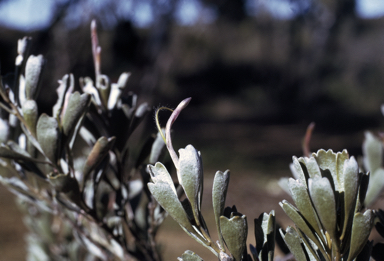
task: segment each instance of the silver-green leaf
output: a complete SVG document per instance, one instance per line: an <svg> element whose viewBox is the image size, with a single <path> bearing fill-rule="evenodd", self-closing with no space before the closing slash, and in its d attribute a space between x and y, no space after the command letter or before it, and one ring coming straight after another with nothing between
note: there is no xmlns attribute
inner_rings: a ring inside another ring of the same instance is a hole
<svg viewBox="0 0 384 261"><path fill-rule="evenodd" d="M337 219L336 212L336 207L335 196L332 187L328 178L317 178L313 179L309 179L308 183L309 187L309 192L313 203L322 225L327 232L328 232L332 239L336 239L336 223Z"/></svg>
<svg viewBox="0 0 384 261"><path fill-rule="evenodd" d="M81 117L86 111L90 103L90 98L91 98L89 94L85 93L81 95L77 92L74 92L70 97L68 102L62 122L63 133L66 137L70 136L75 128L78 121Z"/></svg>
<svg viewBox="0 0 384 261"><path fill-rule="evenodd" d="M185 149L180 149L179 152L180 156L179 161L179 168L177 172L178 179L183 188L188 199L191 204L194 217L195 221L199 224L200 218L199 219L200 214L199 213L201 205L202 194L203 184L203 172L201 158L198 152L192 145L188 145Z"/></svg>
<svg viewBox="0 0 384 261"><path fill-rule="evenodd" d="M373 224L374 215L372 211L373 210L367 210L363 213L365 214L359 212L355 213L352 226L352 230L349 256L347 261L351 261L360 253L367 241L371 231Z"/></svg>
<svg viewBox="0 0 384 261"><path fill-rule="evenodd" d="M148 183L148 187L151 193L157 201L171 216L181 226L191 233L194 233L194 230L180 201L178 198L177 193L172 180L169 173L163 164L158 162L155 166L148 165L148 170L151 176L153 183Z"/></svg>
<svg viewBox="0 0 384 261"><path fill-rule="evenodd" d="M44 60L42 55L38 55L38 56L31 55L28 59L26 64L25 71L25 81L26 79L25 85L26 99L34 99L37 97L38 93L39 82L41 77L42 69L43 71Z"/></svg>
<svg viewBox="0 0 384 261"><path fill-rule="evenodd" d="M247 235L248 231L247 220L245 215L241 216L232 216L229 220L227 217L223 216L220 217L220 224L221 232L228 249L236 261L241 261L242 255L243 255L246 244Z"/></svg>
<svg viewBox="0 0 384 261"><path fill-rule="evenodd" d="M220 216L223 215L224 210L227 191L229 182L230 174L229 170L226 170L224 173L220 171L217 171L214 178L212 192L212 199L214 215L215 217L216 227L219 234L219 238L222 248L224 248L223 240L220 231Z"/></svg>
<svg viewBox="0 0 384 261"><path fill-rule="evenodd" d="M59 146L60 137L59 126L57 120L43 113L39 118L37 125L37 139L43 151L46 156L52 163L56 164L58 158Z"/></svg>

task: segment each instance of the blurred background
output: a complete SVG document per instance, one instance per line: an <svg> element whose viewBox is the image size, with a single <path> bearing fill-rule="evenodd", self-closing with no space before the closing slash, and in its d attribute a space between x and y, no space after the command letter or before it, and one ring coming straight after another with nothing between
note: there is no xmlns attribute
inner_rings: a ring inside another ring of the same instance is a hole
<svg viewBox="0 0 384 261"><path fill-rule="evenodd" d="M214 171L230 169L232 173L227 205L237 204L238 210L248 216L250 230L249 243L255 244L252 221L263 211L276 210L278 221L284 226L289 223L277 203L288 196L277 186L277 179L290 175L288 166L293 155L302 156L301 144L306 128L311 121L317 124L310 143L313 151L322 148L337 151L345 148L353 155L360 156L364 130L380 131L384 129L380 107L384 100L384 2L380 0L115 0L0 0L0 59L2 76L13 72L18 40L24 36L33 37L31 54L43 54L47 61L43 78L39 112L49 112L56 99L57 80L72 72L76 78L87 76L94 77L90 35L90 21L96 18L102 54L101 70L115 82L121 73L127 71L132 73L128 89L138 94L140 102L147 101L155 108L160 105L175 107L183 98L192 97L191 103L183 112L174 126L175 148L192 144L202 153L206 175L205 210L207 223L213 225L211 218L210 190ZM9 192L0 186L0 260L24 260L23 237L24 228ZM174 260L187 248L212 261L211 254L185 235L175 222L168 219L157 240L163 242L164 260ZM149 135L156 131L153 117L149 116L146 123ZM377 206L383 208L384 202L380 199Z"/></svg>

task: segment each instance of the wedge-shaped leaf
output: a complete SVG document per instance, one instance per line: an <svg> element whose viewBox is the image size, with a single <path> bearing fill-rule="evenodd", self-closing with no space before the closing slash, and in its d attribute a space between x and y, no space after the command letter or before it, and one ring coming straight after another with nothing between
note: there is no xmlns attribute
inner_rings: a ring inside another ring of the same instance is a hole
<svg viewBox="0 0 384 261"><path fill-rule="evenodd" d="M179 152L180 156L179 161L179 168L177 172L178 179L184 190L187 197L191 204L194 217L197 224L200 224L199 212L201 205L201 201L203 185L203 171L202 164L199 152L191 145L189 145L184 149L180 149Z"/></svg>
<svg viewBox="0 0 384 261"><path fill-rule="evenodd" d="M37 125L37 139L44 153L47 157L52 163L56 164L58 157L59 147L60 135L58 123L56 119L49 116L43 113L39 118Z"/></svg>
<svg viewBox="0 0 384 261"><path fill-rule="evenodd" d="M193 252L189 250L186 250L182 255L181 257L178 257L178 260L181 261L203 261L203 259Z"/></svg>
<svg viewBox="0 0 384 261"><path fill-rule="evenodd" d="M244 215L240 216L236 215L228 219L227 217L223 216L220 217L220 223L221 233L223 237L229 251L232 255L236 261L241 261L242 256L246 247L246 244L248 229L246 216Z"/></svg>
<svg viewBox="0 0 384 261"><path fill-rule="evenodd" d="M108 138L104 137L100 137L95 144L90 153L88 156L83 168L83 173L84 181L88 179L89 174L97 167L108 154L109 150L113 147L115 141L114 137L108 139Z"/></svg>
<svg viewBox="0 0 384 261"><path fill-rule="evenodd" d="M343 182L344 190L344 213L345 218L341 237L342 239L346 231L348 223L349 224L348 220L350 216L351 217L354 210L354 206L356 205L356 199L358 191L359 173L359 168L357 162L353 156L351 158L345 161L344 168L344 178Z"/></svg>
<svg viewBox="0 0 384 261"><path fill-rule="evenodd" d="M316 158L316 160L321 170L329 170L332 176L334 184L335 184L335 188L338 192L343 190L343 177L344 161L348 159L349 157L347 150L342 150L344 151L335 153L331 150L326 151L322 149L321 149L316 153L311 154Z"/></svg>
<svg viewBox="0 0 384 261"><path fill-rule="evenodd" d="M151 176L153 183L162 182L163 182L167 183L170 187L172 189L173 193L177 195L177 192L172 179L168 171L164 165L162 163L158 162L153 166L154 165L148 165L148 170Z"/></svg>
<svg viewBox="0 0 384 261"><path fill-rule="evenodd" d="M272 210L270 214L262 213L259 218L254 220L255 229L256 245L256 250L258 254L258 258L262 261L273 261L275 242L275 226L276 228L275 219L275 214Z"/></svg>
<svg viewBox="0 0 384 261"><path fill-rule="evenodd" d="M334 193L332 187L328 178L316 178L314 179L309 179L308 183L309 185L309 190L310 196L314 205L322 225L327 232L328 232L332 239L336 239L336 223L337 219L336 212L336 205Z"/></svg>
<svg viewBox="0 0 384 261"><path fill-rule="evenodd" d="M303 243L302 243L298 233L297 234L296 230L289 226L287 229L285 235L282 229L280 229L280 233L291 253L295 256L296 260L307 260L306 254L304 248Z"/></svg>
<svg viewBox="0 0 384 261"><path fill-rule="evenodd" d="M376 169L371 175L366 195L365 202L364 201L365 205L366 206L368 207L374 203L384 189L384 169L380 167L381 168Z"/></svg>
<svg viewBox="0 0 384 261"><path fill-rule="evenodd" d="M325 256L325 251L322 246L322 244L319 240L317 236L315 235L315 231L311 229L308 225L306 221L302 216L297 209L296 209L289 203L285 200L279 203L281 207L282 207L284 211L295 224L297 228L301 230L305 235L317 245L318 245L320 250Z"/></svg>
<svg viewBox="0 0 384 261"><path fill-rule="evenodd" d="M365 169L371 172L372 173L382 166L383 154L383 148L382 141L378 138L374 136L371 132L365 132L365 139L363 143L363 147L362 148L364 157L363 160L364 165Z"/></svg>
<svg viewBox="0 0 384 261"><path fill-rule="evenodd" d="M291 178L289 180L289 186L292 198L294 201L296 206L302 215L312 228L318 234L322 241L323 239L322 232L321 232L318 218L311 201L310 196L309 196L307 187L298 180L295 180Z"/></svg>
<svg viewBox="0 0 384 261"><path fill-rule="evenodd" d="M158 162L155 166L148 165L148 169L152 179L153 183L148 183L148 188L151 193L157 201L169 214L172 218L188 231L193 234L194 230L180 201L178 198L176 190L172 180L169 173L163 164Z"/></svg>
<svg viewBox="0 0 384 261"><path fill-rule="evenodd" d="M28 127L32 134L33 135L36 137L36 127L38 116L38 109L37 104L35 100L27 100L23 103L22 108L23 116L25 121L28 126Z"/></svg>
<svg viewBox="0 0 384 261"><path fill-rule="evenodd" d="M352 226L352 230L350 248L350 252L347 261L352 261L361 251L367 242L369 236L373 225L374 214L373 214L372 210L367 210L363 213L355 213Z"/></svg>
<svg viewBox="0 0 384 261"><path fill-rule="evenodd" d="M212 192L212 197L213 209L215 218L216 226L219 236L220 243L222 247L224 250L224 246L222 237L220 231L220 216L223 215L224 210L227 191L229 182L230 174L229 170L226 170L224 173L220 171L217 171L214 178Z"/></svg>
<svg viewBox="0 0 384 261"><path fill-rule="evenodd" d="M31 55L28 59L26 64L25 71L25 76L26 80L25 85L26 98L29 99L34 99L37 97L38 93L38 87L41 76L42 70L43 70L44 60L42 55L38 55L38 56Z"/></svg>
<svg viewBox="0 0 384 261"><path fill-rule="evenodd" d="M81 117L86 111L90 103L91 96L89 94L85 93L81 95L77 92L74 92L70 97L68 102L62 122L62 124L63 132L66 137L71 136L72 133L75 128L78 121Z"/></svg>
<svg viewBox="0 0 384 261"><path fill-rule="evenodd" d="M151 193L160 205L168 212L171 217L183 227L187 230L193 233L194 230L191 225L182 205L177 196L172 190L168 183L160 181L156 183L148 183L148 187Z"/></svg>

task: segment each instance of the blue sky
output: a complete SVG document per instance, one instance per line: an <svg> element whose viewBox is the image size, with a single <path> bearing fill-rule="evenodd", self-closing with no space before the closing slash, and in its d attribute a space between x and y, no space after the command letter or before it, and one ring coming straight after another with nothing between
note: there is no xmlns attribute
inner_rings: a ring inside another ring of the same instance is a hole
<svg viewBox="0 0 384 261"><path fill-rule="evenodd" d="M0 24L10 27L27 31L42 28L47 25L51 18L50 11L53 5L54 1L50 0L11 0L0 5ZM177 10L176 17L180 24L187 25L193 24L197 21L208 22L214 20L214 13L210 10L202 6L198 1L192 0L182 0ZM138 1L133 13L132 1L122 1L123 5L119 6L119 11L122 15L130 16L137 26L144 27L152 22L153 18L151 14L151 7L148 1ZM250 7L258 6L271 13L274 17L282 19L288 19L294 15L291 4L289 0L247 0ZM376 18L384 15L384 0L356 0L358 15L364 18ZM100 0L88 0L88 2L97 8L102 8L104 1ZM85 13L74 14L72 18L72 22L76 21L77 17L82 17Z"/></svg>

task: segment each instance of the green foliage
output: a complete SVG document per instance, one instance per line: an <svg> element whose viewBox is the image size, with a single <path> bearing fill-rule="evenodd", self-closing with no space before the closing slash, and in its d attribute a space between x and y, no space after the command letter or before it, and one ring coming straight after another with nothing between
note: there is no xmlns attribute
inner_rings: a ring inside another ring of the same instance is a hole
<svg viewBox="0 0 384 261"><path fill-rule="evenodd" d="M178 150L178 155L172 146L171 127L181 112L189 103L191 98L184 99L172 113L164 130L157 124L159 131L156 137L150 137L141 148L131 148L130 137L149 111L147 103L137 104L137 95L125 91L130 73L122 73L117 83L111 83L109 77L101 73L101 49L98 44L95 22L91 26L92 48L96 79L80 78L80 88L76 89L73 74L65 75L61 80L57 89L58 98L52 109L52 115L38 112L37 98L40 90L40 81L45 62L42 55L28 57L29 37L19 40L15 82L0 81L1 108L0 115L0 182L18 196L18 202L25 216L24 221L30 231L27 237L27 260L162 260L155 240L156 232L168 213L189 236L208 249L221 261L270 261L274 260L275 238L281 236L297 260L354 261L366 261L372 256L381 256L380 244L374 246L368 239L376 217L376 227L380 235L384 233L384 215L382 211L364 210L365 206L370 206L378 198L384 186L383 145L383 141L367 131L363 147L363 166L367 174L361 173L356 159L349 156L346 150L336 153L331 150L320 150L310 155L308 144L313 125L309 128L303 149L307 157L294 158L291 168L294 178L280 180L280 184L292 196L295 206L284 200L279 204L295 225L276 235L275 212L263 213L253 221L256 246L250 245L250 255L247 251L248 224L246 216L237 211L236 207L225 207L230 177L229 170L215 172L212 189L212 203L218 241L213 241L202 213L204 179L201 153L192 144ZM178 183L174 183L169 171L161 161L164 147L166 147L176 170ZM178 259L182 261L202 261L200 257L188 249Z"/></svg>
<svg viewBox="0 0 384 261"><path fill-rule="evenodd" d="M164 144L157 141L162 138L150 137L142 148L129 148L130 136L148 112L147 103L137 105L137 95L131 93L124 95L130 73L123 73L117 83L110 83L109 77L100 73L100 51L96 31L96 24L92 22L92 42L94 54L96 79L95 83L89 78L80 79L81 93L75 90L74 75L64 75L57 90L58 99L52 110L52 116L45 113L39 114L36 100L40 87L40 81L45 62L43 56L31 56L26 60L30 38L25 38L19 41L15 83L0 82L1 107L0 134L2 143L0 147L0 182L18 196L19 204L25 215L24 221L30 232L27 238L27 260L161 260L155 240L156 233L166 214L153 199L144 185L147 181L146 164L156 162L161 155ZM136 159L131 156L131 150L139 154Z"/></svg>
<svg viewBox="0 0 384 261"><path fill-rule="evenodd" d="M312 260L354 260L365 246L373 225L374 214L370 209L361 214L366 193L369 178L368 174L359 173L358 165L354 157L349 158L347 151L335 153L331 150L320 150L309 157L293 158L293 168L295 179L290 178L288 182L290 193L297 208L284 200L280 204L285 212L295 224L296 230L288 228L286 233L280 232L291 251L300 261L305 256Z"/></svg>
<svg viewBox="0 0 384 261"><path fill-rule="evenodd" d="M223 261L239 260L252 260L251 256L247 254L246 247L246 242L248 234L248 226L246 216L238 212L235 206L225 208L225 203L228 187L230 175L229 170L223 172L217 171L214 177L212 192L212 198L213 210L219 239L215 244L211 237L203 217L201 210L203 187L203 169L201 155L191 144L179 150L179 158L173 148L171 136L171 128L180 113L190 102L190 98L182 101L173 112L167 123L163 137L176 169L179 185L187 198L181 200L176 188L168 171L162 163L158 162L154 165L148 165L148 169L151 176L152 182L148 182L148 187L153 196L159 203L182 228L186 233L209 250L218 258ZM255 219L255 235L257 243L257 248L251 246L252 255L254 260L268 261L273 260L275 227L274 212L272 211L269 215L264 213L257 219ZM198 255L188 250L178 260L202 260Z"/></svg>

